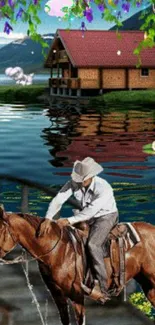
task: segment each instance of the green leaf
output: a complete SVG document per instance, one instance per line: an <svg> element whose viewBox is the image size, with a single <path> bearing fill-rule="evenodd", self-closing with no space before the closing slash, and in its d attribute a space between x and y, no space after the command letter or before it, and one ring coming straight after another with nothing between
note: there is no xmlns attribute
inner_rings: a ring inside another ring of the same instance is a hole
<svg viewBox="0 0 155 325"><path fill-rule="evenodd" d="M136 48L135 50L134 48L133 54L138 55L140 54L140 49Z"/></svg>
<svg viewBox="0 0 155 325"><path fill-rule="evenodd" d="M66 13L70 10L69 9L68 7L63 7L61 10Z"/></svg>

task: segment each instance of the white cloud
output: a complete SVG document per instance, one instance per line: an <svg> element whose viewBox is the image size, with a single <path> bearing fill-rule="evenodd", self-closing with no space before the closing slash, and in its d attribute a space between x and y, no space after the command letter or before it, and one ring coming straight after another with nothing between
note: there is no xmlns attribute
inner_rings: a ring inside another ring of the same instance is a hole
<svg viewBox="0 0 155 325"><path fill-rule="evenodd" d="M10 32L10 34L7 34L3 32L0 32L0 37L4 37L3 38L12 40L13 38L13 40L16 39L24 38L26 35L23 33L18 33Z"/></svg>
<svg viewBox="0 0 155 325"><path fill-rule="evenodd" d="M49 35L50 36L43 36L43 39L54 39L54 37Z"/></svg>

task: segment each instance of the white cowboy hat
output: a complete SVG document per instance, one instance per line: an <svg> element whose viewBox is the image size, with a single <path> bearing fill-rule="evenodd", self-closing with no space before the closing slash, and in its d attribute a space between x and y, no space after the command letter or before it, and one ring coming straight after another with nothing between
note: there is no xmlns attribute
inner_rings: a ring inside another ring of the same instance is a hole
<svg viewBox="0 0 155 325"><path fill-rule="evenodd" d="M81 161L77 160L74 164L71 176L72 180L78 183L82 183L83 181L88 179L92 177L97 175L98 174L103 171L103 170L102 166L97 163L93 158L89 157L87 157Z"/></svg>

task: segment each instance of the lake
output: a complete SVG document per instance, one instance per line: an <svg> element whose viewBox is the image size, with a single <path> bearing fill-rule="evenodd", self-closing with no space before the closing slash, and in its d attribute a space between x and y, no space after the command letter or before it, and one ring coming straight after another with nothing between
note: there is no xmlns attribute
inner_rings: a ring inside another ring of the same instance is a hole
<svg viewBox="0 0 155 325"><path fill-rule="evenodd" d="M104 173L100 174L113 186L115 192L121 220L145 220L154 223L155 203L155 179L154 175L155 169L155 156L147 154L143 152L143 145L153 142L155 138L155 126L154 111L148 110L141 112L135 110L111 112L107 112L102 115L96 113L53 117L48 108L34 107L13 107L6 105L0 107L0 174L7 174L18 177L22 177L45 185L58 187L65 183L69 178L72 169L73 163L76 159L82 159L87 156L91 156L99 162L104 168ZM13 205L19 208L19 200L11 198L15 189L9 188L9 196L6 191L7 185L4 189L5 197L1 195L1 199L5 202L6 208L13 209ZM44 208L39 205L39 212L43 216L47 206L47 200L45 197ZM32 210L36 210L37 198L33 198ZM65 209L65 215L69 212Z"/></svg>
<svg viewBox="0 0 155 325"><path fill-rule="evenodd" d="M73 164L76 159L82 159L87 156L94 157L104 168L104 172L100 175L113 185L121 221L139 221L143 220L155 224L155 156L143 153L143 146L155 140L155 112L146 108L140 109L130 109L119 107L111 107L102 114L94 112L81 114L63 114L57 109L55 113L48 107L43 107L19 105L0 105L0 176L5 174L29 180L58 189L69 179ZM7 310L12 309L16 314L16 324L40 324L36 308L31 302L31 297L25 282L21 266L16 265L12 266L1 266L0 271L3 279L0 283L1 296L0 307L4 305ZM6 211L21 211L21 184L1 180L0 202L4 204ZM51 198L43 192L36 189L29 189L29 211L44 217ZM36 293L41 305L42 310L44 310L46 298L52 303L40 279L36 265L29 263L31 280L34 285ZM88 311L89 324L101 324L102 307L95 308L91 306ZM49 312L51 321L56 325L60 324L56 309L53 304ZM65 204L60 215L66 217L72 214L70 204ZM99 317L94 320L92 310ZM107 323L113 324L107 317ZM105 310L103 317L107 314Z"/></svg>
<svg viewBox="0 0 155 325"><path fill-rule="evenodd" d="M39 84L41 83L48 84L48 80L50 76L51 75L45 74L34 74L33 80L33 84ZM14 80L4 74L0 74L0 86L3 85L14 85L16 84Z"/></svg>

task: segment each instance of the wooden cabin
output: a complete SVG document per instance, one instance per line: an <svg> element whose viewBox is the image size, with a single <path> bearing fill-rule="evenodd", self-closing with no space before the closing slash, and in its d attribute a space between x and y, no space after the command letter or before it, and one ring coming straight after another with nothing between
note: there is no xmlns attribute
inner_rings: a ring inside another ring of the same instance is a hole
<svg viewBox="0 0 155 325"><path fill-rule="evenodd" d="M155 88L155 48L142 50L141 57L142 63L140 68L136 68L138 58L132 53L138 44L144 37L144 32L138 31L120 31L121 38L118 38L115 31L107 31L89 30L84 32L84 38L81 30L57 30L56 34L44 66L51 69L51 77L49 80L50 94L60 96L91 96L101 94L106 91L113 90L130 89L148 89Z"/></svg>

